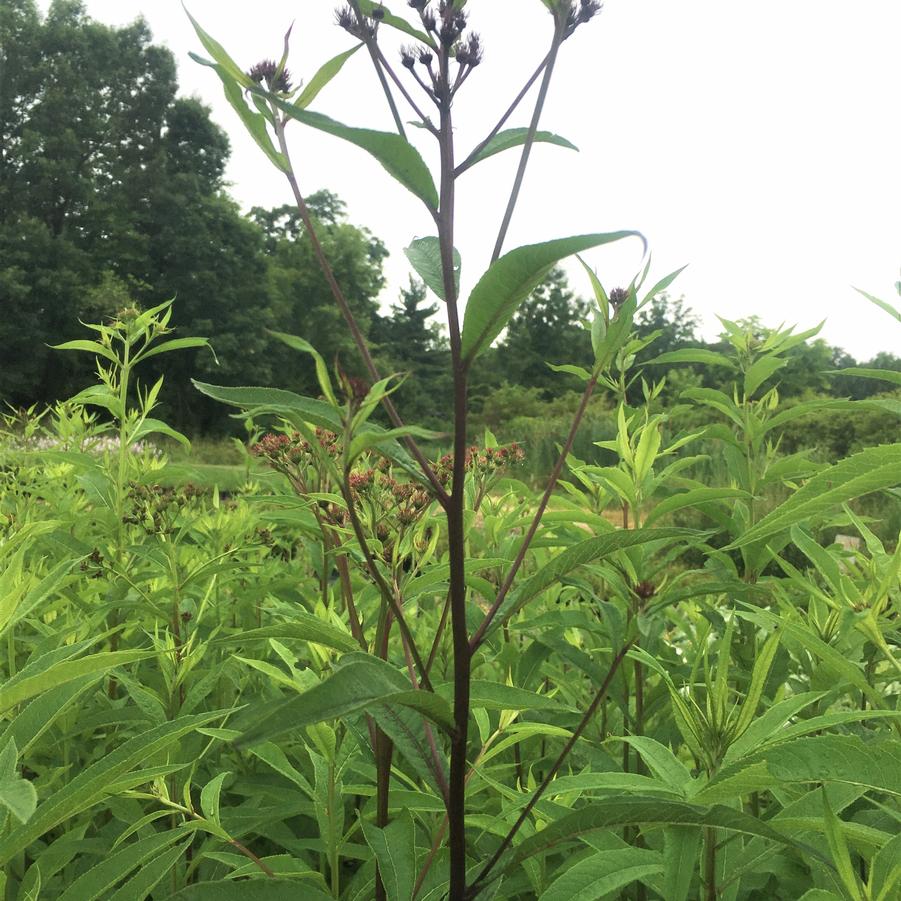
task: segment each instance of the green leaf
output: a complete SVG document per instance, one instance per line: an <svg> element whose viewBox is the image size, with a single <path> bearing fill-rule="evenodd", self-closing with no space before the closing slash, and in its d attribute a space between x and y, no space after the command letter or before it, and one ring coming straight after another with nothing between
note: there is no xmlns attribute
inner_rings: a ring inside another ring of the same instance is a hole
<svg viewBox="0 0 901 901"><path fill-rule="evenodd" d="M901 832L879 850L872 859L871 866L871 884L873 888L872 897L877 901L893 901L892 891L896 891L901 883Z"/></svg>
<svg viewBox="0 0 901 901"><path fill-rule="evenodd" d="M498 153L524 144L528 134L529 128L522 127L505 130L498 133L473 157L468 162L472 165ZM548 131L536 131L534 138L535 143L548 143L570 149L578 152L578 147L566 139Z"/></svg>
<svg viewBox="0 0 901 901"><path fill-rule="evenodd" d="M901 385L901 371L852 367L836 370L828 370L828 374L847 375L863 378L888 381L896 385Z"/></svg>
<svg viewBox="0 0 901 901"><path fill-rule="evenodd" d="M109 896L108 901L135 901L135 899L145 899L150 893L170 872L188 848L190 840L165 852L143 865L139 871L113 894Z"/></svg>
<svg viewBox="0 0 901 901"><path fill-rule="evenodd" d="M220 798L223 783L230 773L224 772L217 775L207 783L201 791L200 801L202 811L205 817L217 825L221 825L220 818Z"/></svg>
<svg viewBox="0 0 901 901"><path fill-rule="evenodd" d="M56 901L96 901L105 895L116 883L125 878L135 869L156 858L161 851L185 836L184 830L175 829L148 837L134 842L123 849L107 856L100 862L71 882Z"/></svg>
<svg viewBox="0 0 901 901"><path fill-rule="evenodd" d="M144 418L137 430L131 436L132 442L136 443L150 435L155 434L161 434L172 438L177 441L190 450L190 440L183 434L171 427L163 421L148 417Z"/></svg>
<svg viewBox="0 0 901 901"><path fill-rule="evenodd" d="M822 793L825 832L832 858L845 889L855 901L863 901L863 896L853 866L847 842L842 829L842 823L833 811L830 805L824 787Z"/></svg>
<svg viewBox="0 0 901 901"><path fill-rule="evenodd" d="M118 359L111 349L97 342L84 339L82 340L74 340L56 345L50 345L51 349L64 350L74 350L92 353L103 357L113 363L118 363Z"/></svg>
<svg viewBox="0 0 901 901"><path fill-rule="evenodd" d="M638 751L647 766L654 775L672 789L683 794L692 781L691 774L685 765L670 749L661 743L647 736L621 736L617 740L627 743Z"/></svg>
<svg viewBox="0 0 901 901"><path fill-rule="evenodd" d="M560 701L531 691L500 683L477 679L471 681L470 692L470 704L472 708L482 708L486 710L552 710L563 711L567 709ZM453 697L453 683L445 683L436 687L436 692L450 701Z"/></svg>
<svg viewBox="0 0 901 901"><path fill-rule="evenodd" d="M621 530L611 532L577 543L554 557L518 588L509 594L491 624L494 629L543 591L581 565L599 562L611 554L623 549L657 541L668 542L679 539L695 538L698 533L687 529L663 528L665 529Z"/></svg>
<svg viewBox="0 0 901 901"><path fill-rule="evenodd" d="M595 800L588 805L558 819L521 843L508 861L508 872L533 855L550 850L594 832L630 825L675 825L718 828L737 833L764 838L772 842L797 848L802 846L806 852L824 860L823 855L815 849L803 846L778 832L764 822L741 811L718 805L706 808L672 800L637 796L621 796Z"/></svg>
<svg viewBox="0 0 901 901"><path fill-rule="evenodd" d="M269 130L267 118L262 113L251 110L245 100L241 87L234 81L223 79L223 87L226 98L238 115L248 132L260 148L270 160L280 171L287 173L291 171L291 165L286 156L274 146Z"/></svg>
<svg viewBox="0 0 901 901"><path fill-rule="evenodd" d="M881 308L891 316L900 322L901 322L901 311L889 303L878 298L860 289L855 288L855 290L872 303Z"/></svg>
<svg viewBox="0 0 901 901"><path fill-rule="evenodd" d="M416 861L417 857L415 824L409 811L403 813L385 828L378 828L361 820L362 831L367 843L375 856L388 898L398 901L412 901L417 874Z"/></svg>
<svg viewBox="0 0 901 901"><path fill-rule="evenodd" d="M741 547L777 534L800 522L827 514L843 503L878 490L894 487L901 483L901 443L868 448L841 461L815 475L778 507L765 516L742 536L728 546L727 550Z"/></svg>
<svg viewBox="0 0 901 901"><path fill-rule="evenodd" d="M482 276L470 295L466 307L462 332L462 356L469 363L499 335L522 302L560 260L585 250L630 237L644 238L637 231L620 231L610 233L577 236L516 248L495 261Z"/></svg>
<svg viewBox="0 0 901 901"><path fill-rule="evenodd" d="M693 878L697 870L701 835L701 830L691 826L669 826L664 828L664 849L663 853L664 869L664 878L663 885L665 901L687 901Z"/></svg>
<svg viewBox="0 0 901 901"><path fill-rule="evenodd" d="M431 236L415 239L404 250L405 255L416 272L422 280L441 300L446 301L439 238ZM457 294L459 290L462 261L459 253L454 247L453 253L454 277Z"/></svg>
<svg viewBox="0 0 901 901"><path fill-rule="evenodd" d="M234 61L224 48L202 28L186 8L184 9L202 45L225 74L244 88L255 88L256 84Z"/></svg>
<svg viewBox="0 0 901 901"><path fill-rule="evenodd" d="M352 48L337 55L322 65L306 85L304 89L295 102L301 109L307 108L320 92L340 71L349 58L359 50L362 44L358 44Z"/></svg>
<svg viewBox="0 0 901 901"><path fill-rule="evenodd" d="M297 901L302 897L304 901L332 901L332 896L305 883L301 887L296 880L284 880L271 878L234 881L218 881L198 883L187 887L170 896L166 901Z"/></svg>
<svg viewBox="0 0 901 901"><path fill-rule="evenodd" d="M285 622L220 637L214 640L223 643L231 643L269 639L309 641L344 652L358 651L359 646L354 638L347 632L338 627L302 610L293 610L291 622Z"/></svg>
<svg viewBox="0 0 901 901"><path fill-rule="evenodd" d="M308 126L348 141L366 151L378 161L389 174L424 202L431 211L437 210L439 202L438 195L430 172L417 149L404 138L397 134L347 126L321 114L309 111L271 95L271 101L292 118Z"/></svg>
<svg viewBox="0 0 901 901"><path fill-rule="evenodd" d="M129 783L123 781L127 774L199 727L223 716L222 712L215 712L185 717L163 724L129 739L109 754L82 770L71 780L41 804L27 823L19 826L0 840L0 866L4 865L48 831L73 816L108 798L113 785L119 790ZM153 778L139 772L131 776L138 784Z"/></svg>
<svg viewBox="0 0 901 901"><path fill-rule="evenodd" d="M735 370L735 363L722 353L701 349L687 348L664 353L642 364L643 365L659 365L677 363L695 363L707 365L721 366Z"/></svg>
<svg viewBox="0 0 901 901"><path fill-rule="evenodd" d="M451 710L444 700L429 692L412 690L404 686L400 674L389 675L383 667L353 655L353 661L343 665L316 686L297 696L276 704L270 704L268 710L254 718L237 744L245 746L268 740L305 725L342 718L377 704L399 704L412 709L432 720L445 729L453 730L453 718Z"/></svg>
<svg viewBox="0 0 901 901"><path fill-rule="evenodd" d="M298 350L313 357L320 388L328 403L335 407L339 405L333 390L331 380L325 360L312 344L300 337L285 333L269 330L269 333L282 342L293 349Z"/></svg>
<svg viewBox="0 0 901 901"><path fill-rule="evenodd" d="M583 860L570 867L557 877L539 897L539 901L594 901L620 889L634 881L641 881L645 877L663 872L663 864L660 855L652 851L635 848L624 848L617 850L605 850Z"/></svg>
<svg viewBox="0 0 901 901"><path fill-rule="evenodd" d="M127 650L125 651L105 652L87 656L74 660L61 661L50 666L44 671L20 679L14 683L6 685L0 699L0 713L5 712L20 703L51 689L86 676L105 672L115 667L139 661L156 655L156 651Z"/></svg>
<svg viewBox="0 0 901 901"><path fill-rule="evenodd" d="M142 361L157 355L174 351L179 350L203 347L210 347L207 338L197 337L180 338L172 339L152 347L147 351L140 354L137 359Z"/></svg>
<svg viewBox="0 0 901 901"><path fill-rule="evenodd" d="M37 793L33 783L17 775L9 778L0 778L0 807L4 807L21 823L25 823L33 815L37 805Z"/></svg>
<svg viewBox="0 0 901 901"><path fill-rule="evenodd" d="M236 387L215 386L192 380L197 390L213 399L251 412L272 413L286 417L298 417L303 421L337 432L341 432L342 426L339 412L327 403L278 388Z"/></svg>
<svg viewBox="0 0 901 901"><path fill-rule="evenodd" d="M647 527L666 515L687 507L697 508L712 502L740 498L747 498L751 496L747 492L739 489L725 488L705 488L687 490L664 499L651 510L644 521L643 527Z"/></svg>
<svg viewBox="0 0 901 901"><path fill-rule="evenodd" d="M797 739L766 750L758 757L765 760L770 773L781 782L843 782L901 796L901 743L892 739L865 742L854 735L820 735ZM750 760L758 759L755 754Z"/></svg>
<svg viewBox="0 0 901 901"><path fill-rule="evenodd" d="M761 358L754 362L745 373L744 382L744 390L747 397L751 397L761 385L777 371L787 365L787 361L772 354Z"/></svg>
<svg viewBox="0 0 901 901"><path fill-rule="evenodd" d="M414 27L404 19L393 14L378 0L359 0L360 8L364 15L371 15L374 9L378 8L382 12L381 23L396 29L435 49L435 43L430 36Z"/></svg>

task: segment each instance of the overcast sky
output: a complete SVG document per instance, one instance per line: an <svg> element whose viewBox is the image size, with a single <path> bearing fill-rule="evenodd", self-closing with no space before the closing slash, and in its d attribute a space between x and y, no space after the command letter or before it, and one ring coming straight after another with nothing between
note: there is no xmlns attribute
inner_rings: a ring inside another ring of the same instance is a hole
<svg viewBox="0 0 901 901"><path fill-rule="evenodd" d="M653 251L652 278L689 263L672 290L703 316L707 336L716 334L716 313L731 319L757 314L769 326L787 322L809 327L827 318L823 336L863 359L881 349L901 353L901 329L852 290L853 284L892 302L901 261L901 4L898 0L682 0L607 0L604 11L564 46L542 125L578 145L580 153L549 146L536 147L506 248L567 235L635 227L647 236ZM402 249L412 237L431 233L431 221L414 200L361 151L326 135L294 125L292 150L305 193L326 186L345 199L352 222L372 229L389 247L387 303L408 276ZM471 24L483 37L486 58L458 96L455 111L458 143L463 153L486 133L548 48L552 21L539 0L470 0ZM249 140L226 102L214 73L191 62L186 53L201 49L177 0L85 0L88 11L97 20L121 25L143 14L155 36L176 53L182 91L202 98L232 137L231 190L243 207L288 203L287 185ZM279 57L284 30L295 20L290 68L295 77L309 79L320 64L352 43L334 23L332 0L274 0L252 3L187 0L193 14L246 68L263 57ZM463 256L464 295L487 265L517 159L515 151L499 155L468 172L460 181L457 244ZM312 107L346 123L390 130L390 120L365 53L358 53ZM587 255L608 288L628 281L640 262L640 246L634 242ZM413 136L430 163L435 156L427 134ZM570 267L574 289L588 295L584 274ZM512 124L527 125L531 106L525 104ZM388 8L402 13L406 0L392 0Z"/></svg>

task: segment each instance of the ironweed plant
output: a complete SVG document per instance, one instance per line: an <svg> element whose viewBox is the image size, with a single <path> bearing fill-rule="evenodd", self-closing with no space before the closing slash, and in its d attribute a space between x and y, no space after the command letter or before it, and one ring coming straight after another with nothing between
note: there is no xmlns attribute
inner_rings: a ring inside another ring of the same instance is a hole
<svg viewBox="0 0 901 901"><path fill-rule="evenodd" d="M163 386L138 383L141 362L158 353L203 348L204 339L169 336L169 304L93 326L94 338L62 345L97 359L97 383L53 411L6 418L0 433L0 867L0 897L11 899L418 901L594 899L884 901L901 897L899 539L863 512L856 499L880 492L883 505L899 504L901 444L874 446L828 465L781 449L780 429L811 412L860 408L847 400L782 405L777 381L789 348L813 333L755 330L727 321L725 352L678 350L650 362L715 367L718 388L686 387L675 409L661 406L666 381L647 382L635 359L656 337L636 337L633 317L678 274L646 288L649 261L628 287L608 291L586 263L593 296L591 357L562 367L585 385L545 485L539 492L522 477L529 447L470 434L468 388L473 364L558 260L637 235L628 231L567 237L504 251L534 142L569 143L539 128L559 55L574 35L597 26L598 3L548 0L548 43L533 73L482 142L460 151L454 129L473 87L491 70L464 0L412 0L402 16L371 0L354 0L336 14L352 45L295 88L287 57L241 66L195 22L196 33L235 110L269 161L284 174L316 256L359 352L365 380L328 365L306 337L272 333L316 366L317 398L272 388L196 386L234 409L249 438L239 468L245 483L229 497L202 485L202 472L132 448L150 438L186 441L152 415ZM435 228L404 251L414 271L443 304L450 342L455 414L449 452L434 459L435 434L405 422L394 398L403 375L381 373L318 239L289 152L288 135L298 124L353 143L422 204ZM519 154L488 268L462 303L455 239L456 185L480 161L509 149ZM391 131L353 128L309 108L361 48L383 94ZM594 394L606 394L614 414L594 457L572 451ZM411 114L441 161L433 175L406 132ZM900 415L897 397L860 402L888 417ZM530 95L534 100L526 127L506 127ZM897 373L858 372L897 385Z"/></svg>

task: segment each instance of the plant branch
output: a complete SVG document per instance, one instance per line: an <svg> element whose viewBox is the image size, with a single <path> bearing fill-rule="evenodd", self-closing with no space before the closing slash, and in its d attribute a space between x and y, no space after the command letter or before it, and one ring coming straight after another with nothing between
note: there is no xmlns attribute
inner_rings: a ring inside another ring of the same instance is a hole
<svg viewBox="0 0 901 901"><path fill-rule="evenodd" d="M419 118L424 127L432 134L437 137L439 133L437 128L432 124L428 117L424 114L407 90L398 76L385 57L380 48L376 44L375 51L377 52L379 61L400 91L402 95ZM430 94L429 90L414 71L414 76L419 84Z"/></svg>
<svg viewBox="0 0 901 901"><path fill-rule="evenodd" d="M368 543L355 507L352 494L348 486L348 473L345 469L345 478L340 488L343 497L348 508L348 515L358 544L363 552L369 573L378 588L390 611L396 620L404 641L408 644L424 689L432 693L433 688L429 679L428 672L417 649L412 633L392 590L379 570L376 562L369 548Z"/></svg>
<svg viewBox="0 0 901 901"><path fill-rule="evenodd" d="M319 241L312 218L301 191L291 163L285 133L285 122L278 116L277 111L273 111L276 132L280 149L288 163L287 179L291 188L298 211L314 250L314 254L329 286L330 290L349 329L369 375L373 382L379 381L381 377L369 350L367 343ZM448 503L448 495L415 440L409 435L403 438L404 443L420 467L442 507ZM395 428L403 428L403 422L391 399L386 395L380 400Z"/></svg>
<svg viewBox="0 0 901 901"><path fill-rule="evenodd" d="M525 558L561 474L567 458L571 450L577 433L598 380L598 373L593 373L586 386L565 442L549 479L539 505L515 558L498 592L494 602L470 642L470 649L473 654L482 643L489 628L508 594Z"/></svg>
<svg viewBox="0 0 901 901"><path fill-rule="evenodd" d="M396 128L400 136L406 139L406 135L402 119L384 73L382 66L383 58L377 44L377 39L374 32L369 37L362 39L369 54L395 123ZM365 20L357 0L350 0L350 5L360 25L365 28Z"/></svg>
<svg viewBox="0 0 901 901"><path fill-rule="evenodd" d="M551 783L606 696L610 686L619 668L633 643L630 639L614 658L602 684L570 738L566 743L549 771L507 834L494 854L467 890L465 899L475 898L483 882L510 846L515 836Z"/></svg>
<svg viewBox="0 0 901 901"><path fill-rule="evenodd" d="M464 161L455 168L455 176L458 177L474 165L478 156L491 142L518 106L549 62L549 54L539 65L527 81L516 97L488 135L474 148Z"/></svg>
<svg viewBox="0 0 901 901"><path fill-rule="evenodd" d="M517 172L491 259L492 263L499 258L519 195L540 119L546 99L560 46L564 39L564 29L565 17L561 16L558 20L550 50L546 59L542 81L521 155Z"/></svg>

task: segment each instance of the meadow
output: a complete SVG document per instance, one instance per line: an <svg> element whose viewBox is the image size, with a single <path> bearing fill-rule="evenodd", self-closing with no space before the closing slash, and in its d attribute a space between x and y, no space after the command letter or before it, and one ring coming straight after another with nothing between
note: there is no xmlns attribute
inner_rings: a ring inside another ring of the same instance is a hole
<svg viewBox="0 0 901 901"><path fill-rule="evenodd" d="M785 403L778 385L792 352L817 333L723 320L722 350L683 348L647 356L659 334L638 334L635 321L679 274L649 281L650 258L627 287L609 290L589 265L591 357L555 367L581 387L562 421L472 425L469 395L473 366L559 260L640 235L629 231L573 236L502 251L528 159L558 50L599 11L597 3L544 0L555 27L529 129L497 129L467 156L455 154L452 102L482 58L461 2L411 2L407 19L361 0L340 11L339 22L370 53L398 127L393 133L352 128L306 108L353 51L325 63L302 89L290 86L284 58L245 70L195 21L203 57L266 158L282 173L358 358L358 369L325 358L307 336L274 330L269 337L315 373L315 392L194 382L194 389L235 416L237 436L228 446L191 441L160 416L167 383L153 368L207 347L207 340L171 327L179 301L120 309L53 348L92 361L97 377L67 401L5 415L0 440L0 893L6 901L231 901L467 901L590 901L615 897L635 901L890 901L901 898L901 444L874 442L830 458L809 424L878 420L890 435L901 411L896 370L854 369L886 390L861 401L826 396ZM287 152L289 123L326 132L367 152L430 212L437 234L411 242L406 258L446 312L454 419L445 432L404 422L400 401L405 375L382 373L324 249ZM492 261L463 304L454 241L454 185L467 168L503 150L519 150L519 169ZM438 144L437 180L406 136L396 104L404 100ZM395 72L381 52L377 35L391 28L418 42ZM718 388L691 382L671 393L687 365L715 371ZM901 316L892 304L867 294L896 330Z"/></svg>

